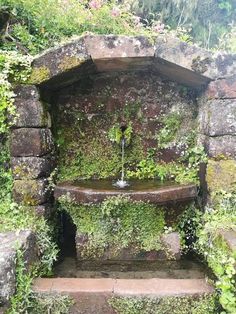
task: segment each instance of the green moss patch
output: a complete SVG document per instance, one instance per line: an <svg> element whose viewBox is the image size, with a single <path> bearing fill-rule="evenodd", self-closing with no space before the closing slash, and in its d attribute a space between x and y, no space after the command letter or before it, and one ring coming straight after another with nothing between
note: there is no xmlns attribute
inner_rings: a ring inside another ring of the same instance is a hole
<svg viewBox="0 0 236 314"><path fill-rule="evenodd" d="M192 297L166 297L162 298L134 297L113 297L108 301L117 314L145 314L143 313L152 314L191 314L215 314L219 313L217 304L214 295L205 295L196 298Z"/></svg>
<svg viewBox="0 0 236 314"><path fill-rule="evenodd" d="M36 85L41 83L49 79L50 77L50 70L45 66L41 66L43 67L33 68L29 79L29 83L32 84L36 84Z"/></svg>
<svg viewBox="0 0 236 314"><path fill-rule="evenodd" d="M88 239L81 249L81 254L83 258L90 258L102 256L107 248L112 249L114 256L122 249L132 247L136 252L143 251L159 250L162 248L161 237L165 230L165 225L164 212L162 208L154 205L142 202L132 202L129 198L122 196L118 196L109 198L99 205L92 204L82 205L77 205L68 199L63 197L59 200L61 209L68 212L77 228L77 235L83 235Z"/></svg>

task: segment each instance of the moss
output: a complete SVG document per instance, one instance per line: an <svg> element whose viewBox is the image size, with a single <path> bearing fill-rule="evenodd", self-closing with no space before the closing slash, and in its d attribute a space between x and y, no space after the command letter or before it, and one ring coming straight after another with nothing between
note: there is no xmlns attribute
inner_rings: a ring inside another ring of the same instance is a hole
<svg viewBox="0 0 236 314"><path fill-rule="evenodd" d="M187 296L183 297L165 297L161 298L141 297L114 297L109 300L108 301L117 314L145 314L143 313L152 314L170 314L168 313L177 314L215 314L219 313L215 295L206 295L208 294L198 297Z"/></svg>
<svg viewBox="0 0 236 314"><path fill-rule="evenodd" d="M33 68L28 82L30 84L36 84L36 85L41 83L49 79L50 77L50 71L46 66L42 66L37 68Z"/></svg>
<svg viewBox="0 0 236 314"><path fill-rule="evenodd" d="M114 258L122 254L122 249L127 249L134 254L156 250L165 249L161 242L161 236L164 232L165 223L164 214L162 207L142 202L135 202L124 196L107 198L102 204L96 205L97 204L81 205L75 204L67 199L62 197L59 201L62 209L68 212L77 228L77 236L87 240L82 243L77 242L82 258L94 258L103 256L105 253Z"/></svg>
<svg viewBox="0 0 236 314"><path fill-rule="evenodd" d="M85 62L85 59L83 58L79 58L75 56L65 56L58 66L59 69L63 71L69 70L80 65Z"/></svg>
<svg viewBox="0 0 236 314"><path fill-rule="evenodd" d="M15 192L19 197L21 200L21 204L23 205L34 206L38 204L38 201L37 196L39 192L38 190L39 188L36 180L31 180L27 181L23 180L16 180L14 184L14 188Z"/></svg>
<svg viewBox="0 0 236 314"><path fill-rule="evenodd" d="M222 160L216 161L212 159L208 161L206 179L208 186L209 191L212 192L222 189L226 191L230 191L235 189L236 179L236 161L231 159L227 160Z"/></svg>
<svg viewBox="0 0 236 314"><path fill-rule="evenodd" d="M93 178L104 178L119 177L121 170L121 153L120 146L111 143L107 135L100 136L101 125L94 122L94 124L90 123L90 135L88 132L85 138L78 123L77 123L75 128L64 128L58 131L57 136L57 142L59 145L60 154L59 165L59 181L70 180L74 180L80 178L86 179ZM143 158L143 151L140 137L135 135L125 153L125 161L126 169L132 168L135 164ZM102 127L107 124L107 120L102 121Z"/></svg>

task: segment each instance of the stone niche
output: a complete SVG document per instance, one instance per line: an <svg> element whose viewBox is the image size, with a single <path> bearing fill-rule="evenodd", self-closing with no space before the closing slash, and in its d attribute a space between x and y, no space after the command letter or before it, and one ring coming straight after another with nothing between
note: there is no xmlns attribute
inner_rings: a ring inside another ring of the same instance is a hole
<svg viewBox="0 0 236 314"><path fill-rule="evenodd" d="M55 135L58 141L60 156L59 164L60 174L60 181L89 178L119 177L121 161L120 146L110 140L111 129L131 125L132 132L130 145L125 149L126 161L126 170L131 169L150 153L157 159L167 162L177 159L186 148L184 141L196 125L197 107L195 90L187 88L149 71L120 72L114 72L99 74L84 78L70 86L62 89L55 94L52 112L55 125ZM175 123L179 124L178 133L179 141L173 143L166 149L158 149L158 132L163 127L162 118L171 116Z"/></svg>
<svg viewBox="0 0 236 314"><path fill-rule="evenodd" d="M230 159L230 163L235 164L235 104L235 82L236 56L218 53L214 55L209 52L170 37L159 36L154 43L143 37L109 36L88 36L81 37L60 47L47 51L33 61L33 69L30 81L31 85L16 88L16 102L19 118L12 132L11 150L14 179L14 194L16 201L22 202L38 212L47 215L53 199L50 187L51 173L57 163L59 181L93 178L119 177L121 163L120 146L110 141L115 128L133 127L130 144L125 148L127 170L132 170L138 162L147 156L151 156L158 161L170 162L177 160L186 149L186 137L195 130L200 143L204 145L207 153L211 160L207 169L207 175L203 174L204 180L210 178L214 171L218 173L223 160ZM158 134L165 124L162 120L171 116L173 124L178 126L175 139L168 147L160 147ZM222 124L216 121L227 121L227 125L222 129ZM208 187L203 186L206 192Z"/></svg>

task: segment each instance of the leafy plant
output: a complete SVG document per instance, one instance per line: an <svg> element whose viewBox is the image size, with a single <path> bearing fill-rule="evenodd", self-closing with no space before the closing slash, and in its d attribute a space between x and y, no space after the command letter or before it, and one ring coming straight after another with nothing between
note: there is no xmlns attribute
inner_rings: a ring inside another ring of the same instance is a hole
<svg viewBox="0 0 236 314"><path fill-rule="evenodd" d="M108 198L101 205L90 204L81 205L75 204L69 197L61 197L59 201L61 210L68 212L77 228L77 233L88 238L81 248L81 255L85 258L99 257L103 255L106 249L112 250L112 254L116 255L121 249L133 247L136 252L141 251L159 250L162 246L161 241L161 235L164 231L165 222L163 209L154 205L143 202L138 202L132 201L127 197L120 195L120 196Z"/></svg>

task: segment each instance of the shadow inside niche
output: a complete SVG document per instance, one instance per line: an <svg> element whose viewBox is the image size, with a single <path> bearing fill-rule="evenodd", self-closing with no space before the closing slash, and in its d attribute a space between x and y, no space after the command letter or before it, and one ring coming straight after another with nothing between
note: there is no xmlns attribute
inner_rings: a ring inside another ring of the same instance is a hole
<svg viewBox="0 0 236 314"><path fill-rule="evenodd" d="M75 258L76 256L76 245L75 241L76 233L76 227L73 222L69 214L64 211L63 211L60 218L61 220L61 228L59 244L60 248L60 254L62 259L66 258L67 257L71 257Z"/></svg>

